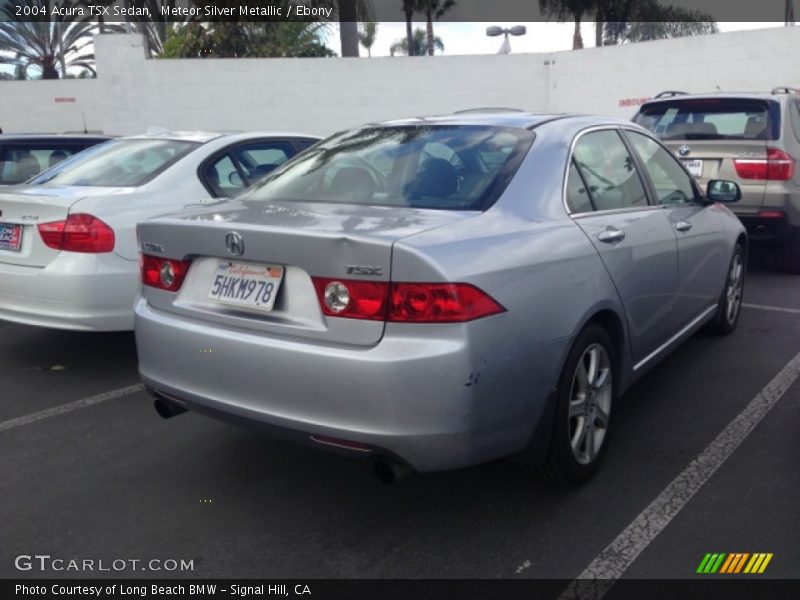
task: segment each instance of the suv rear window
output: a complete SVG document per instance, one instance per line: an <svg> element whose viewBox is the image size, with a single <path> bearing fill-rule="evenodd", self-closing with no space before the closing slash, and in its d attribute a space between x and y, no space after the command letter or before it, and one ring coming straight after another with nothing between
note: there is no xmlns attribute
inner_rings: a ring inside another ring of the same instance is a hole
<svg viewBox="0 0 800 600"><path fill-rule="evenodd" d="M740 139L774 140L779 138L780 124L780 107L776 102L756 99L722 98L698 98L645 104L634 118L634 122L648 129L665 140Z"/></svg>
<svg viewBox="0 0 800 600"><path fill-rule="evenodd" d="M271 174L263 183L241 197L245 201L304 201L453 210L485 210L498 198L516 171L533 140L533 133L527 130L487 126L455 126L425 125L366 128L337 134L314 146Z"/></svg>

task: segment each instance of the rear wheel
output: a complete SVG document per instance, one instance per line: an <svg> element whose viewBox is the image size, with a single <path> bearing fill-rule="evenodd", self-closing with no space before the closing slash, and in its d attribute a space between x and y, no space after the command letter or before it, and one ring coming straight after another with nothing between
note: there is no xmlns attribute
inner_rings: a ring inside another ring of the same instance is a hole
<svg viewBox="0 0 800 600"><path fill-rule="evenodd" d="M709 322L707 329L713 333L722 334L728 334L734 331L738 322L741 307L745 273L745 254L742 245L737 243L731 261L723 290L718 303L718 307L713 320Z"/></svg>
<svg viewBox="0 0 800 600"><path fill-rule="evenodd" d="M775 256L775 261L776 267L781 271L796 274L800 274L800 229L795 229L792 233L791 240L788 244L782 245L776 249Z"/></svg>
<svg viewBox="0 0 800 600"><path fill-rule="evenodd" d="M570 352L558 383L555 413L549 448L540 469L550 478L560 483L577 484L588 480L598 469L607 448L609 420L616 389L616 350L607 332L598 324L590 324L579 335Z"/></svg>

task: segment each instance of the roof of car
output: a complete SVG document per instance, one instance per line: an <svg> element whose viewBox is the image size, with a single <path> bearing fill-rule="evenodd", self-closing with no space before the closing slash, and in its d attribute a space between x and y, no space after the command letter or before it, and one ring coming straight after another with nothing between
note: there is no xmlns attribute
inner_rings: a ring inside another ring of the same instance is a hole
<svg viewBox="0 0 800 600"><path fill-rule="evenodd" d="M775 93L767 91L716 91L718 92L694 93L678 93L661 97L656 96L649 100L644 104L690 100L726 99L756 99L765 100L770 99L778 101L781 97L794 96L798 94L782 92Z"/></svg>
<svg viewBox="0 0 800 600"><path fill-rule="evenodd" d="M319 136L307 134L277 131L218 132L210 131L175 131L151 128L147 133L128 136L122 139L160 139L196 142L202 144L207 143L222 137L240 137L244 138L261 137L282 137L316 139L321 139Z"/></svg>
<svg viewBox="0 0 800 600"><path fill-rule="evenodd" d="M0 141L4 142L13 141L51 141L55 140L59 141L94 140L105 140L112 139L112 136L103 134L81 133L47 134L26 134L16 133L12 134L0 134Z"/></svg>
<svg viewBox="0 0 800 600"><path fill-rule="evenodd" d="M497 126L517 128L528 128L554 118L562 118L568 115L534 113L509 109L495 110L476 109L474 110L457 112L449 115L425 116L393 120L371 124L368 126L381 127L406 126L413 126L425 124L446 125L470 125Z"/></svg>
<svg viewBox="0 0 800 600"><path fill-rule="evenodd" d="M416 126L424 124L445 125L471 125L504 127L530 129L548 122L578 119L583 120L596 120L599 124L630 123L624 120L611 117L596 116L577 113L572 114L562 113L537 113L505 109L477 109L445 115L402 119L370 124L369 127Z"/></svg>

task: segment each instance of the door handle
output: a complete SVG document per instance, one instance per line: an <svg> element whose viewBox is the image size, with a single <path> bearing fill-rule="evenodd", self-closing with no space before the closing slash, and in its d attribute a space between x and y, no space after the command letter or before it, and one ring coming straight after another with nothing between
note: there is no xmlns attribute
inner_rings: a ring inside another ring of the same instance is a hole
<svg viewBox="0 0 800 600"><path fill-rule="evenodd" d="M684 221L680 221L675 224L675 229L680 232L684 232L688 231L692 228L692 224L688 222Z"/></svg>
<svg viewBox="0 0 800 600"><path fill-rule="evenodd" d="M612 243L620 241L625 238L625 232L621 230L615 229L608 229L598 234L598 240L605 243Z"/></svg>

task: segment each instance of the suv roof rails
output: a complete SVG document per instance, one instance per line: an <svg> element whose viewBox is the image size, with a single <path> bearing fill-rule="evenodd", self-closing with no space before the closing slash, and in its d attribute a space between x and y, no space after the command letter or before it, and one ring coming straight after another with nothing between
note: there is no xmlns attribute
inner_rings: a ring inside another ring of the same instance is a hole
<svg viewBox="0 0 800 600"><path fill-rule="evenodd" d="M465 109L456 111L452 114L482 113L507 112L523 113L527 111L520 109L516 108L502 107L477 107L479 108Z"/></svg>
<svg viewBox="0 0 800 600"><path fill-rule="evenodd" d="M788 87L784 86L780 86L772 89L770 93L774 95L781 94L800 94L800 90L796 88Z"/></svg>
<svg viewBox="0 0 800 600"><path fill-rule="evenodd" d="M687 92L671 90L667 90L659 93L653 98L656 99L676 96L679 95L688 95Z"/></svg>

